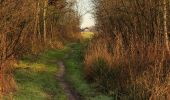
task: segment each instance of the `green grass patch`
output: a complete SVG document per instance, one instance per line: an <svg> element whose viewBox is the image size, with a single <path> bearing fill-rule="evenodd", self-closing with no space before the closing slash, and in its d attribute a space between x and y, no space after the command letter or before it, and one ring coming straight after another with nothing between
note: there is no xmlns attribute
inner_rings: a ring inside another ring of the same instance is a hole
<svg viewBox="0 0 170 100"><path fill-rule="evenodd" d="M67 74L66 77L67 79L80 94L85 100L113 100L113 98L107 96L102 94L102 93L97 92L97 89L93 86L95 85L90 84L86 81L85 76L83 70L83 66L82 61L83 63L83 59L84 51L83 53L84 46L81 44L74 44L69 46L72 48L72 54L71 52L69 58L65 59L65 62Z"/></svg>
<svg viewBox="0 0 170 100"><path fill-rule="evenodd" d="M14 100L67 100L66 96L63 90L59 85L59 84L56 79L56 72L58 71L57 60L63 60L66 66L66 78L80 95L86 100L113 100L113 98L107 96L97 91L97 89L91 84L86 81L85 76L83 71L83 67L84 53L83 49L85 48L82 44L78 43L72 43L74 44L67 45L64 49L60 50L49 50L37 56L27 56L23 57L19 64L15 65L16 69L14 75L17 82L18 88L17 92L14 95ZM64 59L65 55L69 53L70 54L68 58Z"/></svg>
<svg viewBox="0 0 170 100"><path fill-rule="evenodd" d="M16 64L16 69L14 75L18 86L18 90L17 91L14 95L14 100L67 100L67 99L63 91L60 87L56 79L56 72L58 71L57 60L58 59L62 59L62 58L68 50L66 47L65 49L61 50L50 50L40 54L40 55L36 57L30 56L23 57L23 58L17 66Z"/></svg>

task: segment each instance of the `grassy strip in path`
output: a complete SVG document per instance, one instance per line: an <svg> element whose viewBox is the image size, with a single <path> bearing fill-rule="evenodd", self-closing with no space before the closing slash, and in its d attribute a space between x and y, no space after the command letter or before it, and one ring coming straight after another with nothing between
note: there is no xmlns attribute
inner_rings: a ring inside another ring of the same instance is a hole
<svg viewBox="0 0 170 100"><path fill-rule="evenodd" d="M93 86L86 81L85 77L83 70L83 64L82 66L83 58L83 45L81 44L72 44L70 47L72 48L72 52L69 56L69 58L65 59L66 72L66 76L67 80L71 83L78 93L80 93L85 100L113 100L113 98L106 96L98 92L97 91Z"/></svg>
<svg viewBox="0 0 170 100"><path fill-rule="evenodd" d="M58 71L57 60L58 59L62 59L62 58L65 54L67 51L67 49L63 49L65 50L50 50L46 52L41 54L36 58L35 58L32 56L30 56L24 57L16 67L15 74L14 74L18 87L18 89L14 96L14 100L66 100L66 96L61 88L58 83L56 79L56 72Z"/></svg>

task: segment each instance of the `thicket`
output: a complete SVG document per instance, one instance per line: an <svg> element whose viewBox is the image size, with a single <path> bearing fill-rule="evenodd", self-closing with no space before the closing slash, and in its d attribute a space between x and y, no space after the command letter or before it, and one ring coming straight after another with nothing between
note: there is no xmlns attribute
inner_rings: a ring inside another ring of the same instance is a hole
<svg viewBox="0 0 170 100"><path fill-rule="evenodd" d="M16 90L16 85L15 80L12 73L13 71L13 64L24 55L29 54L37 54L42 51L48 48L62 48L63 45L66 41L71 40L77 40L80 38L79 35L79 20L78 13L73 9L74 7L75 2L71 1L61 0L0 0L0 97L3 95L8 94Z"/></svg>
<svg viewBox="0 0 170 100"><path fill-rule="evenodd" d="M99 35L91 41L86 52L85 59L85 72L88 79L92 82L96 83L99 88L104 92L114 96L118 99L123 100L169 100L169 76L170 72L169 43L168 34L170 25L169 20L169 0L105 0L92 0L94 4L95 9L96 27Z"/></svg>

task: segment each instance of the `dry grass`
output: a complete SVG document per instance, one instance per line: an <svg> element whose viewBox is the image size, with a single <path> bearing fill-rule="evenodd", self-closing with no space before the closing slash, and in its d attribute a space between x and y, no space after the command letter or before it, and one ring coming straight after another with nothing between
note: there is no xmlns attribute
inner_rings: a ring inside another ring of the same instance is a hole
<svg viewBox="0 0 170 100"><path fill-rule="evenodd" d="M169 63L167 58L166 55L164 47L159 43L155 42L151 42L145 43L145 42L133 39L130 40L129 45L123 45L123 42L121 36L117 36L111 43L111 40L107 37L104 39L100 38L91 43L88 48L85 58L85 72L87 76L91 81L96 82L101 89L112 95L116 95L118 98L124 100L126 97L126 100L144 100L148 99L153 100L164 100L167 94L168 90L169 73L170 69Z"/></svg>
<svg viewBox="0 0 170 100"><path fill-rule="evenodd" d="M90 76L92 70L91 69L92 66L94 61L100 58L103 58L110 66L112 63L112 57L111 53L108 52L108 48L107 47L108 41L104 39L100 39L94 43L91 43L88 48L85 58L85 64L86 68L85 66L85 71L88 76Z"/></svg>
<svg viewBox="0 0 170 100"><path fill-rule="evenodd" d="M0 95L1 93L0 99L4 98L1 96L4 95L2 96L10 95L10 93L16 91L17 87L17 86L12 73L13 69L12 65L13 65L15 60L9 60L11 61L6 61L3 63L2 63L1 67L2 67L0 71Z"/></svg>

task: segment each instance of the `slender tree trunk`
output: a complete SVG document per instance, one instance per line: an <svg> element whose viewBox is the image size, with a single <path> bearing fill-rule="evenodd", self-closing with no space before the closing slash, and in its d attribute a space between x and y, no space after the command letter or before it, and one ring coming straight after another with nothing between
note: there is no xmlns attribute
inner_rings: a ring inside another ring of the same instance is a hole
<svg viewBox="0 0 170 100"><path fill-rule="evenodd" d="M50 31L51 31L50 38L49 37L50 41L49 39L50 45L52 45L52 41L53 33L53 26L51 22L50 27L51 28Z"/></svg>
<svg viewBox="0 0 170 100"><path fill-rule="evenodd" d="M38 0L36 6L36 11L35 20L34 33L32 37L33 41L32 42L32 51L35 52L35 46L36 46L38 41L37 40L37 36L39 40L39 32L40 34L39 27L40 29L39 23L40 9L40 4L39 0ZM38 33L38 34L37 35L37 33Z"/></svg>
<svg viewBox="0 0 170 100"><path fill-rule="evenodd" d="M38 1L38 9L37 22L37 28L38 36L38 40L41 41L41 33L40 29L41 31L40 26L40 1Z"/></svg>
<svg viewBox="0 0 170 100"><path fill-rule="evenodd" d="M46 19L47 13L48 0L45 0L44 3L44 10L43 15L44 27L44 42L46 43L47 30L46 28L48 27L46 27L47 21L46 22L47 17Z"/></svg>
<svg viewBox="0 0 170 100"><path fill-rule="evenodd" d="M40 28L39 30L40 26L39 20L40 16L40 2L38 0L37 7L36 19L36 23L35 27L36 25L34 32L37 36L37 32L39 37L40 33Z"/></svg>
<svg viewBox="0 0 170 100"><path fill-rule="evenodd" d="M163 23L164 27L163 25L164 33L165 43L166 51L169 57L170 54L169 43L168 33L167 22L167 1L165 0L163 0Z"/></svg>

